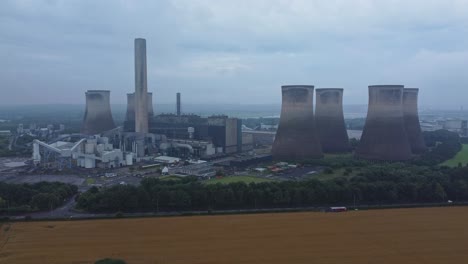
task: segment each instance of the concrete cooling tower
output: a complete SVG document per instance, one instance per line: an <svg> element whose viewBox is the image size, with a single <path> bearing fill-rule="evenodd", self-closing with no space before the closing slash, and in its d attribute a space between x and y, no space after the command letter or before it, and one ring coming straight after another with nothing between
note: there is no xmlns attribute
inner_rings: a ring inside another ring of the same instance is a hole
<svg viewBox="0 0 468 264"><path fill-rule="evenodd" d="M318 158L323 157L322 149L320 143L317 133L315 124L313 108L313 98L314 86L304 85L290 85L286 86L282 86L282 106L280 120L274 143L272 149L272 154L274 159L293 160L300 160Z"/></svg>
<svg viewBox="0 0 468 264"><path fill-rule="evenodd" d="M316 89L316 104L315 119L319 136L319 137L323 152L328 153L334 153L345 152L350 150L349 140L346 129L344 118L342 101L343 95L343 89L339 88L325 88L321 89Z"/></svg>
<svg viewBox="0 0 468 264"><path fill-rule="evenodd" d="M135 121L135 94L133 93L128 93L127 96L127 108L125 121ZM147 95L148 117L150 117L154 116L153 106L152 99L152 93L149 92Z"/></svg>
<svg viewBox="0 0 468 264"><path fill-rule="evenodd" d="M116 127L112 115L110 105L110 91L106 90L88 90L86 93L86 107L84 119L83 124L81 129L81 133L89 135L99 134L112 129Z"/></svg>
<svg viewBox="0 0 468 264"><path fill-rule="evenodd" d="M418 108L418 95L419 89L415 88L405 88L403 92L403 111L405 127L406 131L413 154L421 154L427 150L423 137L419 121Z"/></svg>
<svg viewBox="0 0 468 264"><path fill-rule="evenodd" d="M379 160L396 161L407 160L411 158L411 150L408 138L405 129L403 114L403 85L375 85L369 87L369 100L368 111L365 125L359 146L356 150L356 156L361 158L373 160Z"/></svg>

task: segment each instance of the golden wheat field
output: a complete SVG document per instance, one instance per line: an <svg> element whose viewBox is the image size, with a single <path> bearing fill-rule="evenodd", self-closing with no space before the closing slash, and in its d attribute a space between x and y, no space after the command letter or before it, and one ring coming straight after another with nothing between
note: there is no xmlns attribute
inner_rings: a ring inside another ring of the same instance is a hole
<svg viewBox="0 0 468 264"><path fill-rule="evenodd" d="M463 207L451 208L433 208L357 211L342 213L298 213L154 218L49 222L27 222L7 224L2 225L0 244L0 263L32 263L36 264L91 263L100 258L109 257L125 259L129 264L138 263L306 263L390 263L394 264L411 263L468 263L468 207Z"/></svg>

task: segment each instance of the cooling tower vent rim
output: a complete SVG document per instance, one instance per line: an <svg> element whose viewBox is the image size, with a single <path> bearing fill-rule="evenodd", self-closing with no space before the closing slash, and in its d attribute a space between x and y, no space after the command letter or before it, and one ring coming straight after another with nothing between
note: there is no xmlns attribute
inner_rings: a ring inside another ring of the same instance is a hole
<svg viewBox="0 0 468 264"><path fill-rule="evenodd" d="M136 93L134 92L130 93L127 93L127 95L133 95ZM154 93L150 92L148 92L146 93L151 95Z"/></svg>
<svg viewBox="0 0 468 264"><path fill-rule="evenodd" d="M345 89L341 88L318 88L314 89L318 92L321 91L342 91Z"/></svg>
<svg viewBox="0 0 468 264"><path fill-rule="evenodd" d="M103 93L109 92L110 94L110 90L87 90L86 93L100 93L105 92Z"/></svg>
<svg viewBox="0 0 468 264"><path fill-rule="evenodd" d="M314 88L314 85L283 85L280 87L285 88L296 88L294 87L301 88Z"/></svg>
<svg viewBox="0 0 468 264"><path fill-rule="evenodd" d="M406 91L411 92L415 92L419 91L419 88L404 88L405 93Z"/></svg>
<svg viewBox="0 0 468 264"><path fill-rule="evenodd" d="M370 85L367 87L372 88L404 88L404 85Z"/></svg>

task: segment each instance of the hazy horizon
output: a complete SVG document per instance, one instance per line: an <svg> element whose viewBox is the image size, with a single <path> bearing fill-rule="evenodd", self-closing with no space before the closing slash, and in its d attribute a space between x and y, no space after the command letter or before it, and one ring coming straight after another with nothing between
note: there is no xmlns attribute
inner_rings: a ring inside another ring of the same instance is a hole
<svg viewBox="0 0 468 264"><path fill-rule="evenodd" d="M399 84L420 88L420 108L443 109L468 109L468 78L465 73L468 63L468 1L459 0L439 1L375 1L371 0L351 1L276 0L230 1L191 0L135 1L126 0L114 1L7 0L0 2L1 67L0 76L0 105L14 105L85 104L85 90L102 89L111 90L111 104L126 104L126 93L134 91L134 73L133 42L135 37L147 38L148 90L154 93L154 104L167 104L175 102L175 92L181 92L184 104L231 104L256 105L281 103L281 84L309 84L317 87L341 87L345 89L344 105L367 104L367 86L371 84Z"/></svg>

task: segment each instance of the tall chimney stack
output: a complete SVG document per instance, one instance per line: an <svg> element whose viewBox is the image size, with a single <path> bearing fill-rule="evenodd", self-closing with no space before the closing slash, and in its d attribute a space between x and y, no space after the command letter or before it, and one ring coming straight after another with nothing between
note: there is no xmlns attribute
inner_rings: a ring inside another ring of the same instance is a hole
<svg viewBox="0 0 468 264"><path fill-rule="evenodd" d="M290 85L286 86L282 86L282 103L281 114L278 128L272 150L273 159L294 160L304 160L324 157L323 156L321 145L317 134L314 117L313 104L313 100L314 86L308 85Z"/></svg>
<svg viewBox="0 0 468 264"><path fill-rule="evenodd" d="M140 133L148 133L148 102L147 95L148 97L147 80L147 73L146 50L146 40L138 37L135 41L135 105L135 132Z"/></svg>
<svg viewBox="0 0 468 264"><path fill-rule="evenodd" d="M180 116L181 114L181 94L179 93L177 93L177 107L176 105L177 112L177 116Z"/></svg>

